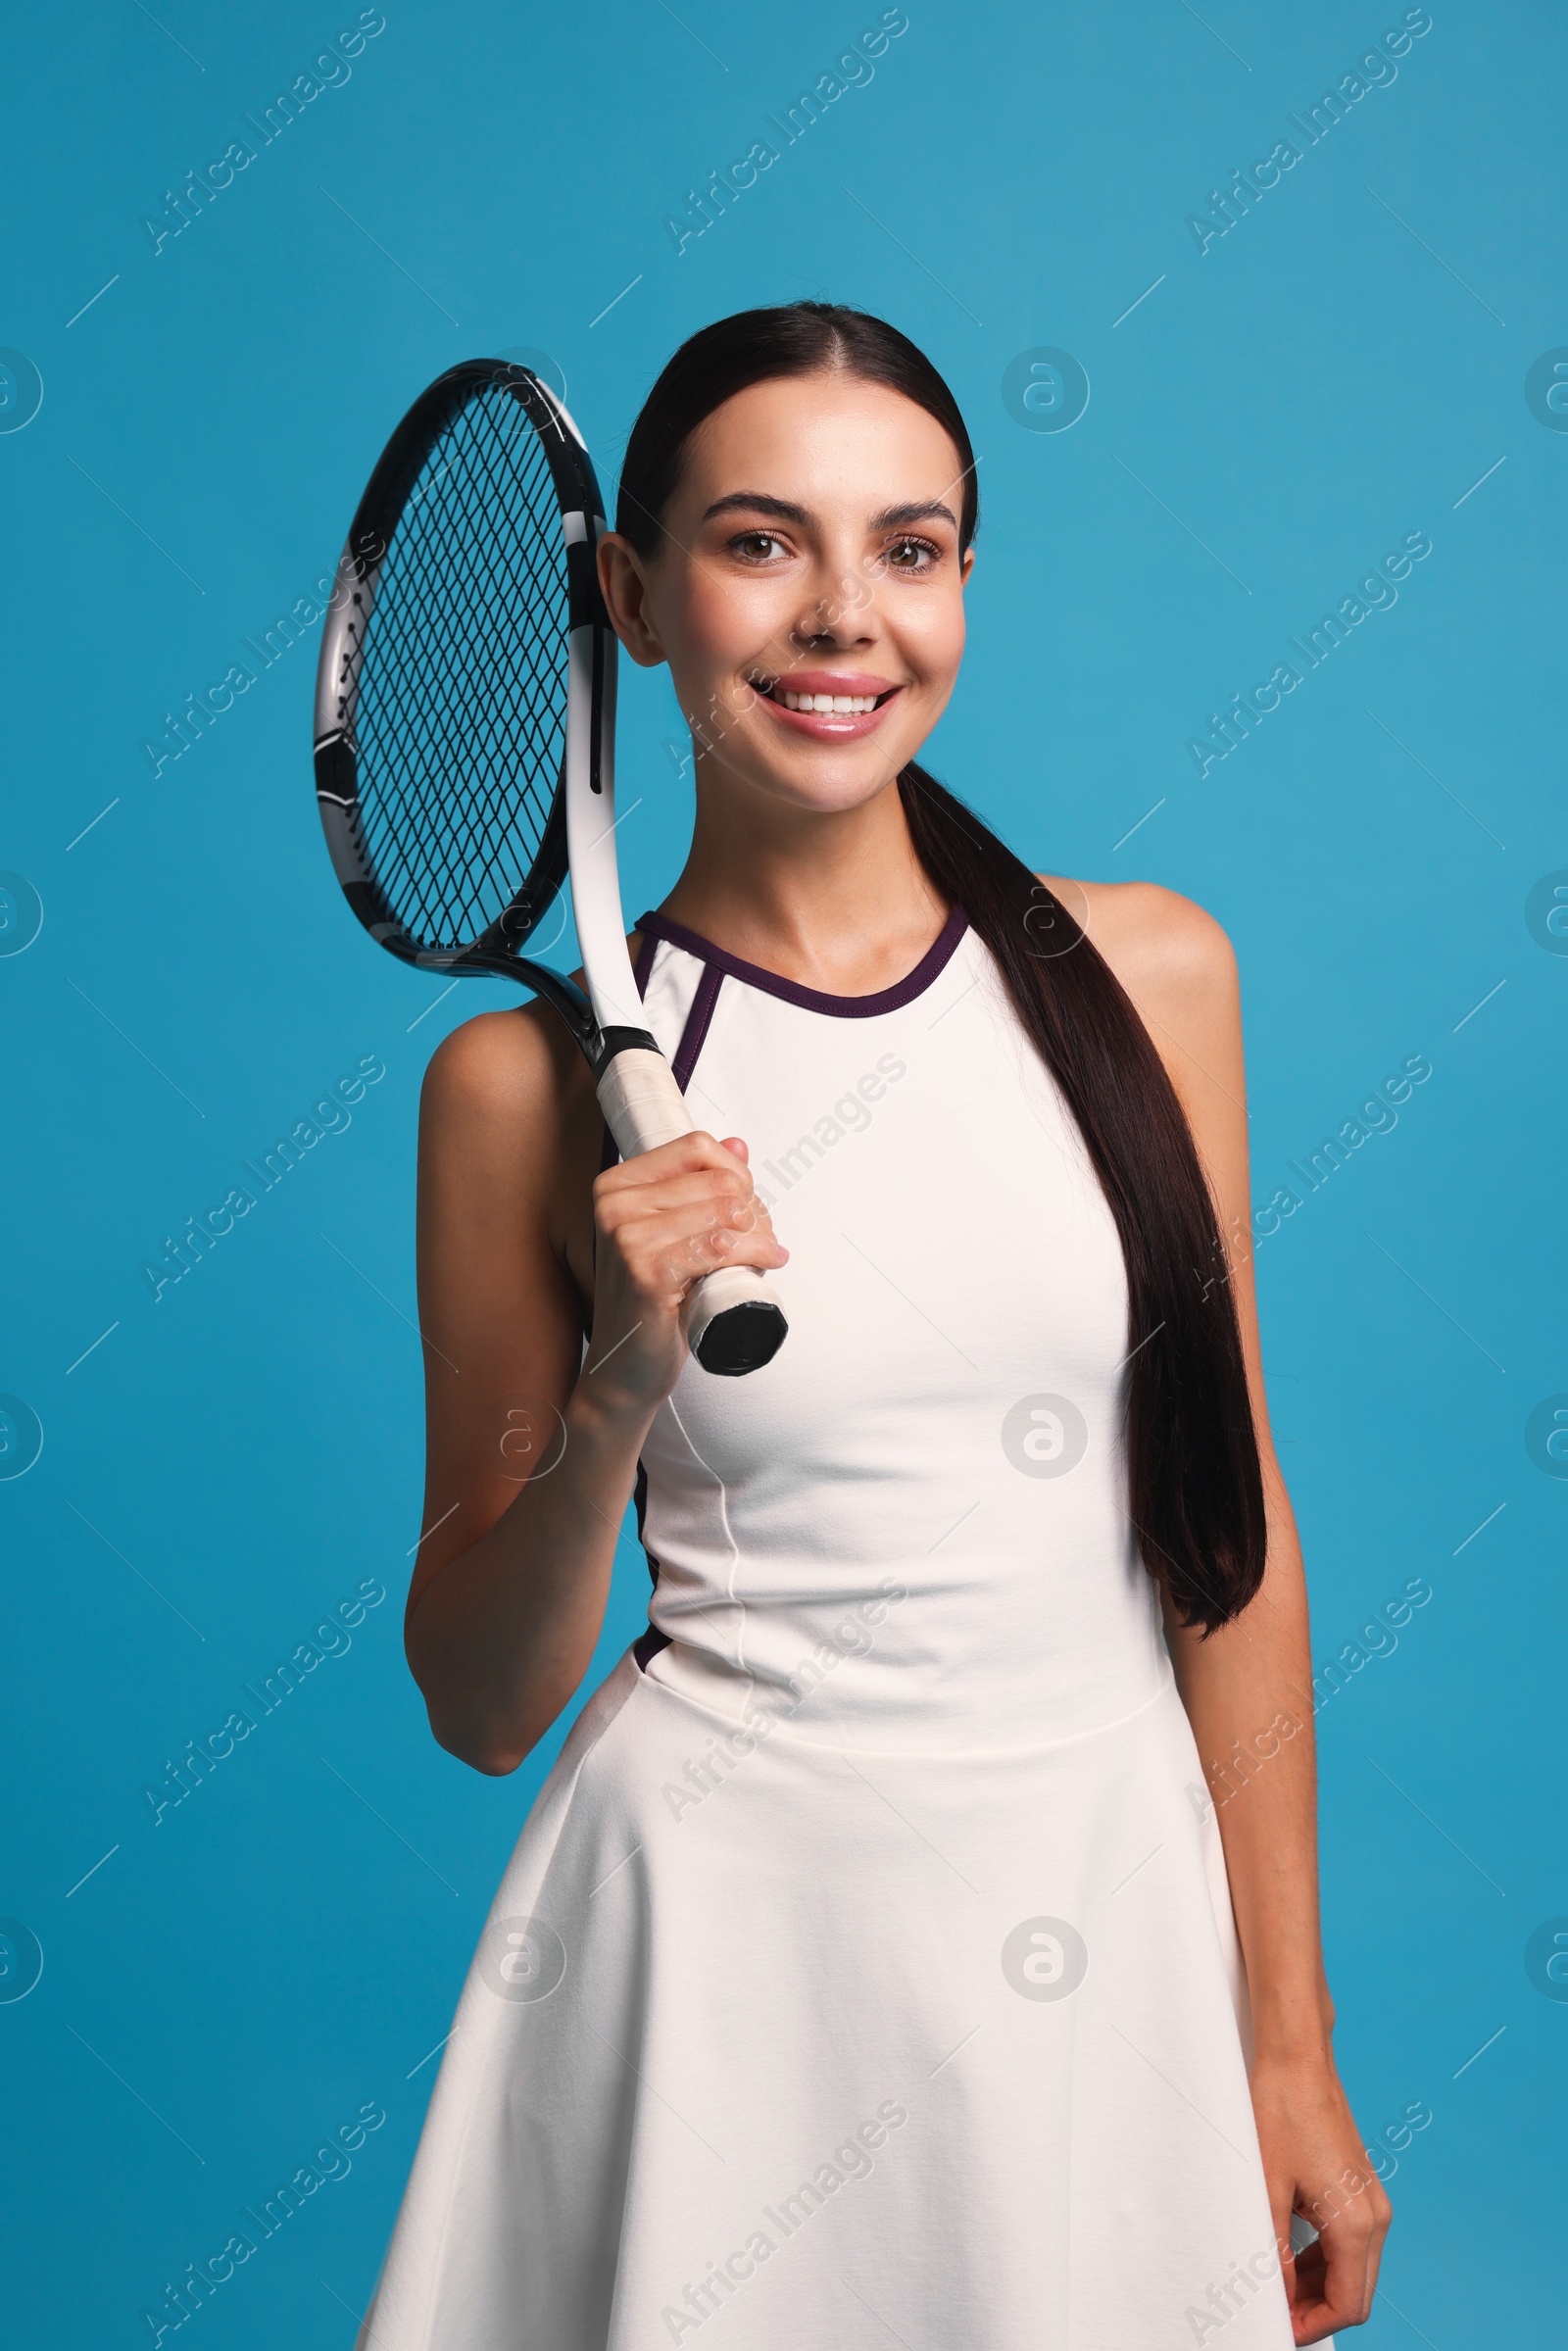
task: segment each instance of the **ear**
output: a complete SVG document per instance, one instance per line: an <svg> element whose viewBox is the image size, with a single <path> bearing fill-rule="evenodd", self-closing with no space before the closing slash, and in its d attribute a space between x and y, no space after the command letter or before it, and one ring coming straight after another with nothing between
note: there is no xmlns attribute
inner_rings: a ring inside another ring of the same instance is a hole
<svg viewBox="0 0 1568 2351"><path fill-rule="evenodd" d="M972 544L964 553L960 569L960 587L966 587L968 583L975 560L975 550Z"/></svg>
<svg viewBox="0 0 1568 2351"><path fill-rule="evenodd" d="M610 619L622 646L639 666L658 666L667 659L651 615L647 572L643 560L623 535L611 531L601 539L597 552L598 577Z"/></svg>

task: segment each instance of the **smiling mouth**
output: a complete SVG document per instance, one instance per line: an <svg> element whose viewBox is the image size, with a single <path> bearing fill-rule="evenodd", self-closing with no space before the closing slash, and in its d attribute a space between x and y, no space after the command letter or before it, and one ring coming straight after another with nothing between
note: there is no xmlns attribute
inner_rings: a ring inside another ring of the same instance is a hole
<svg viewBox="0 0 1568 2351"><path fill-rule="evenodd" d="M875 694L813 692L797 692L778 680L757 674L747 681L757 693L780 707L798 713L830 716L849 716L868 714L884 707L902 688L896 685Z"/></svg>

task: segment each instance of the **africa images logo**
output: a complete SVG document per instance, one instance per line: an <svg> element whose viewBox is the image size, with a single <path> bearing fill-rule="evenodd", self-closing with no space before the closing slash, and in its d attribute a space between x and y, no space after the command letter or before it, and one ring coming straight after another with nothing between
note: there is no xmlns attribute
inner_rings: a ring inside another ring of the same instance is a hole
<svg viewBox="0 0 1568 2351"><path fill-rule="evenodd" d="M1090 1438L1085 1417L1072 1399L1052 1393L1023 1396L1006 1414L1001 1432L1003 1448L1013 1467L1030 1478L1055 1478L1068 1474L1084 1458Z"/></svg>
<svg viewBox="0 0 1568 2351"><path fill-rule="evenodd" d="M1076 1991L1088 1973L1089 1953L1083 1937L1071 1923L1051 1915L1022 1920L1010 1933L1002 1946L1001 1963L1004 1979L1019 1996L1035 2002L1061 2000Z"/></svg>
<svg viewBox="0 0 1568 2351"><path fill-rule="evenodd" d="M543 1917L533 1916L506 1916L492 1922L485 1935L479 1953L479 1973L490 1991L511 2002L529 2003L547 2000L564 1979L567 1962L565 1947L558 1932Z"/></svg>

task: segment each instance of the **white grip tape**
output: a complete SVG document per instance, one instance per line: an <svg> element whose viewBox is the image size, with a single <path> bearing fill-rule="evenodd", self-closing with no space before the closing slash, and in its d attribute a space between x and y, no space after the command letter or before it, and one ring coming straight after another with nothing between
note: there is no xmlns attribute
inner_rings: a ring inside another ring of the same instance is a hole
<svg viewBox="0 0 1568 2351"><path fill-rule="evenodd" d="M599 1080L596 1094L621 1158L632 1158L695 1129L695 1123L666 1059L661 1053L631 1048L615 1055ZM725 1310L760 1299L770 1300L772 1295L761 1274L752 1267L734 1266L719 1269L697 1282L687 1299L687 1341L694 1348L710 1323Z"/></svg>
<svg viewBox="0 0 1568 2351"><path fill-rule="evenodd" d="M597 1084L598 1099L621 1157L631 1158L694 1130L696 1124L676 1084L668 1061L660 1053L633 1048L614 1055Z"/></svg>

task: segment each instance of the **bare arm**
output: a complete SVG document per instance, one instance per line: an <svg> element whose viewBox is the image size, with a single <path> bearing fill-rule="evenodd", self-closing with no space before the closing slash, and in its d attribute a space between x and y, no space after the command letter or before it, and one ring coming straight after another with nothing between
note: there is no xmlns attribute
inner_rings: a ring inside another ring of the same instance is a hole
<svg viewBox="0 0 1568 2351"><path fill-rule="evenodd" d="M1234 956L1220 927L1189 902L1148 886L1089 887L1091 935L1140 1010L1181 1100L1215 1200L1227 1255L1216 1275L1231 1282L1247 1360L1267 1504L1267 1564L1261 1589L1243 1614L1209 1639L1166 1616L1173 1663L1217 1810L1250 1995L1255 2044L1251 2087L1277 2236L1286 2239L1292 2209L1307 2212L1322 2239L1286 2269L1298 2342L1311 2342L1367 2317L1391 2207L1370 2167L1337 2075L1332 2050L1333 2008L1322 1965L1318 1897L1315 1759L1307 1601L1299 1540L1269 1432L1255 1309L1240 1003ZM1064 901L1077 911L1084 894L1063 883Z"/></svg>
<svg viewBox="0 0 1568 2351"><path fill-rule="evenodd" d="M426 1490L422 1536L406 1617L406 1649L438 1741L479 1770L499 1774L514 1769L568 1701L588 1666L603 1623L614 1547L647 1427L686 1357L679 1311L690 1283L722 1262L777 1266L785 1258L754 1199L743 1147L726 1149L708 1135L689 1136L594 1179L601 1129L586 1072L546 1012L485 1014L453 1033L432 1056L420 1103L417 1273L426 1368ZM591 1291L593 1341L584 1355L585 1303Z"/></svg>

